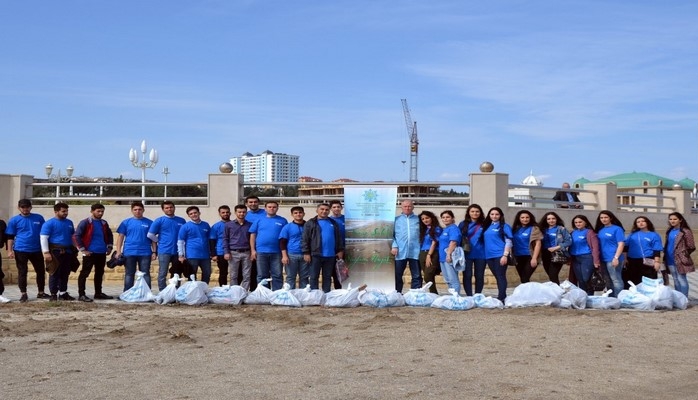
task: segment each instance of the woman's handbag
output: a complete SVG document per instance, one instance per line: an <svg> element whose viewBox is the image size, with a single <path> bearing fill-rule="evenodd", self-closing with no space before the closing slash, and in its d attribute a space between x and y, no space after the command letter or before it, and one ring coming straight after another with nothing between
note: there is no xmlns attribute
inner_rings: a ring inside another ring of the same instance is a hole
<svg viewBox="0 0 698 400"><path fill-rule="evenodd" d="M654 267L655 260L652 258L643 258L643 265L648 266Z"/></svg>
<svg viewBox="0 0 698 400"><path fill-rule="evenodd" d="M564 264L568 262L568 258L566 254L565 254L563 250L559 249L560 250L556 250L551 253L551 262Z"/></svg>
<svg viewBox="0 0 698 400"><path fill-rule="evenodd" d="M594 291L601 291L605 290L606 286L605 280L603 276L598 269L595 268L587 284L588 288Z"/></svg>

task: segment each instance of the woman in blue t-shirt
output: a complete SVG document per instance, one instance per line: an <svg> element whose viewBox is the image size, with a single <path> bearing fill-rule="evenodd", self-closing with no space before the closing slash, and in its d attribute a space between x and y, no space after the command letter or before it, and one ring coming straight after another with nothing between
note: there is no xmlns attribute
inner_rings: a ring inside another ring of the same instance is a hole
<svg viewBox="0 0 698 400"><path fill-rule="evenodd" d="M513 235L510 226L505 223L504 215L501 209L497 207L494 207L489 210L483 223L482 230L483 231L481 239L484 245L484 249L486 262L496 279L498 290L498 299L504 301L506 297L507 281L506 274L508 263L508 258L511 253Z"/></svg>
<svg viewBox="0 0 698 400"><path fill-rule="evenodd" d="M645 216L639 216L635 218L631 232L625 240L625 250L627 253L626 269L627 279L637 285L642 282L642 276L652 279L656 279L661 268L660 260L661 252L663 248L661 238L655 231L653 223Z"/></svg>
<svg viewBox="0 0 698 400"><path fill-rule="evenodd" d="M522 210L517 213L512 227L513 235L513 251L516 261L516 268L520 278L521 283L525 283L529 282L531 277L539 263L539 259L542 246L542 234L532 213L527 210Z"/></svg>
<svg viewBox="0 0 698 400"><path fill-rule="evenodd" d="M619 219L610 210L602 210L598 216L595 225L595 231L598 237L601 253L601 263L605 265L608 276L612 284L613 293L610 295L616 298L620 291L624 288L622 273L623 263L623 250L625 243L625 238L624 229Z"/></svg>
<svg viewBox="0 0 698 400"><path fill-rule="evenodd" d="M438 238L439 259L443 277L449 288L454 289L458 294L460 291L460 285L457 272L456 272L451 255L455 249L461 242L461 232L455 224L454 213L450 210L445 210L440 214L442 222L444 226L442 231Z"/></svg>
<svg viewBox="0 0 698 400"><path fill-rule="evenodd" d="M553 261L553 253L561 250L565 256L569 256L569 247L571 243L571 237L569 233L565 228L564 223L560 217L554 212L549 212L544 215L539 223L539 227L543 235L542 254L542 260L544 268L550 280L559 285L559 274L564 262Z"/></svg>
<svg viewBox="0 0 698 400"><path fill-rule="evenodd" d="M599 268L601 263L600 258L599 243L597 235L592 228L590 221L583 215L576 215L572 221L574 228L571 234L572 241L569 249L571 258L570 264L578 281L577 284L579 288L586 291L588 295L593 295L594 291L587 286L594 270Z"/></svg>
<svg viewBox="0 0 698 400"><path fill-rule="evenodd" d="M435 276L440 272L438 249L438 238L442 230L438 222L436 215L429 211L423 211L419 214L420 222L420 241L421 245L419 259L420 266L423 274L425 283L429 282L433 283L429 289L431 293L439 294L436 288Z"/></svg>
<svg viewBox="0 0 698 400"><path fill-rule="evenodd" d="M465 253L466 258L465 269L463 272L463 284L466 295L473 296L473 275L475 278L475 293L482 293L484 286L484 277L486 265L483 243L479 240L483 232L482 227L485 218L482 208L477 204L472 204L466 209L465 219L459 225L464 242L466 238L470 243L470 251Z"/></svg>
<svg viewBox="0 0 698 400"><path fill-rule="evenodd" d="M686 274L695 271L694 263L691 257L691 253L696 249L694 237L692 231L681 213L677 212L672 212L668 217L669 226L666 233L664 252L665 256L665 263L671 274L674 282L674 288L688 297L689 288Z"/></svg>

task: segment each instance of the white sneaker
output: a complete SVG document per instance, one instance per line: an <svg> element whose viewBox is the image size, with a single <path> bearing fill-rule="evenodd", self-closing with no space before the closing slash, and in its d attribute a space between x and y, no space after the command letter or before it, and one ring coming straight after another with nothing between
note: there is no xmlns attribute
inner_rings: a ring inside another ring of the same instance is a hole
<svg viewBox="0 0 698 400"><path fill-rule="evenodd" d="M0 296L0 303L7 303L11 301L11 300L1 295Z"/></svg>

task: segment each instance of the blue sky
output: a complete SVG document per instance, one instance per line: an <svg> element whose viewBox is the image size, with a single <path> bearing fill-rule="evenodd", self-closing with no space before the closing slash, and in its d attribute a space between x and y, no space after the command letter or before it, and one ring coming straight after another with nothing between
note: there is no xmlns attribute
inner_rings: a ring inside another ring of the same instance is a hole
<svg viewBox="0 0 698 400"><path fill-rule="evenodd" d="M72 163L76 175L140 177L140 171L130 165L127 152L145 140L160 153L160 163L146 177L163 182L162 167L169 166L169 182L202 181L224 161L248 151L257 154L265 150L300 155L301 174L328 180L344 177L360 180L409 180L409 146L400 99L407 98L420 135L419 180L465 180L485 159L494 163L496 172L509 173L512 184L520 182L532 170L549 187L584 177L591 180L623 172L644 171L675 179L698 177L698 1L678 1L348 1L190 1L164 0L76 1L0 0L0 173L43 175L47 162L63 170Z"/></svg>

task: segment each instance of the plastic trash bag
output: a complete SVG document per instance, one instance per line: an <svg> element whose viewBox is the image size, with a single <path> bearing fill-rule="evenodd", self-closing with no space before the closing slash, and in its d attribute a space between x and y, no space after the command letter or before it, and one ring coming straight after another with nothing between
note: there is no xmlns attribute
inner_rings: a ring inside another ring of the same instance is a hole
<svg viewBox="0 0 698 400"><path fill-rule="evenodd" d="M618 298L621 302L621 308L626 308L647 311L651 311L655 309L653 301L650 297L638 292L636 286L630 281L630 290L623 290L618 294Z"/></svg>
<svg viewBox="0 0 698 400"><path fill-rule="evenodd" d="M602 309L606 310L613 309L619 309L621 305L619 298L609 297L613 290L608 290L600 296L588 296L587 298L586 307L590 309Z"/></svg>
<svg viewBox="0 0 698 400"><path fill-rule="evenodd" d="M460 297L454 289L450 288L448 290L450 295L439 296L438 298L433 301L431 307L436 308L447 310L467 310L471 309L475 307L474 301L472 297Z"/></svg>
<svg viewBox="0 0 698 400"><path fill-rule="evenodd" d="M300 302L304 306L319 306L324 304L325 298L325 294L322 290L316 289L312 290L309 284L305 288L299 289L291 289L290 291Z"/></svg>
<svg viewBox="0 0 698 400"><path fill-rule="evenodd" d="M195 280L195 275L190 275L190 280L180 286L175 293L175 298L178 303L189 305L200 305L208 303L208 298L206 292L209 286L204 282Z"/></svg>
<svg viewBox="0 0 698 400"><path fill-rule="evenodd" d="M178 282L182 280L178 274L174 274L174 276L168 280L168 285L163 290L158 293L154 300L157 303L163 305L177 302L176 301L175 296L177 290L177 286Z"/></svg>
<svg viewBox="0 0 698 400"><path fill-rule="evenodd" d="M216 287L209 289L207 293L208 302L215 304L240 305L247 295L247 290L238 285L223 285L225 286Z"/></svg>
<svg viewBox="0 0 698 400"><path fill-rule="evenodd" d="M636 286L638 292L652 299L656 309L667 309L671 310L673 307L673 298L672 289L669 287L664 285L662 278L656 279L649 278L642 276L642 283Z"/></svg>
<svg viewBox="0 0 698 400"><path fill-rule="evenodd" d="M395 307L400 307L405 306L405 301L403 295L394 290L389 292L385 292L377 289L368 289L361 292L358 297L361 305L378 308Z"/></svg>
<svg viewBox="0 0 698 400"><path fill-rule="evenodd" d="M135 281L133 287L122 293L119 297L119 299L126 302L130 302L134 303L139 302L150 302L155 300L155 297L152 292L150 288L145 281L145 279L143 279L144 273L140 271L136 271L135 276Z"/></svg>
<svg viewBox="0 0 698 400"><path fill-rule="evenodd" d="M0 296L0 303L9 303L11 300L1 295Z"/></svg>
<svg viewBox="0 0 698 400"><path fill-rule="evenodd" d="M274 291L273 292L270 297L270 304L279 306L298 307L302 307L301 303L290 291L290 286L288 283L284 283L281 289Z"/></svg>
<svg viewBox="0 0 698 400"><path fill-rule="evenodd" d="M437 294L429 292L429 288L433 285L433 282L429 282L420 289L411 289L406 293L403 296L406 305L414 307L430 307L433 302L438 296Z"/></svg>
<svg viewBox="0 0 698 400"><path fill-rule="evenodd" d="M255 290L249 293L244 300L244 304L263 305L271 305L270 298L272 294L272 290L265 286L272 279L266 278L260 281L257 286Z"/></svg>
<svg viewBox="0 0 698 400"><path fill-rule="evenodd" d="M329 307L340 307L344 308L349 307L358 307L360 304L358 297L360 291L365 289L367 285L362 285L361 287L354 289L351 288L351 282L346 289L337 289L325 294L325 301L324 306Z"/></svg>
<svg viewBox="0 0 698 400"><path fill-rule="evenodd" d="M566 280L559 285L564 291L561 302L569 302L571 308L578 309L585 309L588 296L586 292L578 287L567 280Z"/></svg>
<svg viewBox="0 0 698 400"><path fill-rule="evenodd" d="M481 293L478 293L473 296L473 300L477 308L492 309L500 309L504 308L504 303L498 299L490 296L485 296Z"/></svg>
<svg viewBox="0 0 698 400"><path fill-rule="evenodd" d="M685 310L687 309L689 301L687 297L682 293L676 290L672 290L672 299L673 307L678 309Z"/></svg>
<svg viewBox="0 0 698 400"><path fill-rule="evenodd" d="M512 294L505 299L505 307L511 307L559 306L564 290L554 283L550 282L545 283L531 282L521 284L515 288Z"/></svg>
<svg viewBox="0 0 698 400"><path fill-rule="evenodd" d="M349 275L349 270L344 260L342 259L338 259L335 264L335 266L336 276L340 284L348 279Z"/></svg>

